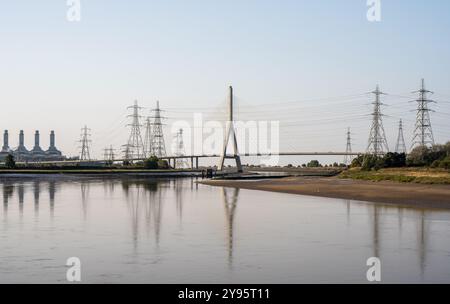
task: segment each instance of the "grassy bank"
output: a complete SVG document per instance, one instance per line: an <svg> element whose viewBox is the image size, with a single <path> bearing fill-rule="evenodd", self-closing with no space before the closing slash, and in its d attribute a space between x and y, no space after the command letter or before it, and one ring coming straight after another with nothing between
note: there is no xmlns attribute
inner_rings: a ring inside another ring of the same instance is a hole
<svg viewBox="0 0 450 304"><path fill-rule="evenodd" d="M341 178L347 178L359 180L365 180L377 182L382 181L391 181L405 183L436 184L450 184L450 170L425 168L397 168L383 169L376 171L363 171L357 167L343 172L338 176Z"/></svg>

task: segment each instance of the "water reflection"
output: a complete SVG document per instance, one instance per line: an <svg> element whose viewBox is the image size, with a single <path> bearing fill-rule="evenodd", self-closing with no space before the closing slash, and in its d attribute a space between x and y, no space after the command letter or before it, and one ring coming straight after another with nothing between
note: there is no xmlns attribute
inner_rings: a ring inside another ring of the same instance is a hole
<svg viewBox="0 0 450 304"><path fill-rule="evenodd" d="M86 221L87 217L88 209L88 203L89 191L90 183L85 181L82 181L80 184L81 196L82 212L84 220Z"/></svg>
<svg viewBox="0 0 450 304"><path fill-rule="evenodd" d="M5 229L15 226L5 222L9 218L14 220L19 218L26 224L27 209L37 218L49 213L52 219L54 215L62 216L67 210L67 206L62 206L62 199L70 199L70 211L81 211L79 218L81 223L99 219L99 214L106 219L110 216L105 213L104 204L93 200L103 200L123 213L126 220L127 238L127 246L136 254L147 251L150 245L153 249L159 249L163 240L168 241L174 237L173 229L174 223L179 231L199 232L191 227L198 227L198 218L219 216L221 222L225 215L225 226L220 222L220 234L214 234L215 240L222 245L221 250L226 257L221 259L231 272L235 263L242 258L242 250L248 246L236 246L237 233L242 239L242 234L252 228L236 230L236 225L245 226L245 219L251 219L257 222L253 213L248 213L248 205L239 212L239 219L236 218L238 204L249 204L253 198L248 192L234 188L203 188L199 190L199 186L193 179L159 180L130 178L105 180L89 179L70 181L59 181L55 179L27 180L4 179L0 181L3 199L2 215ZM342 214L343 226L348 231L362 230L370 238L365 240L364 247L370 246L370 255L383 258L392 253L393 246L397 246L397 254L407 253L412 244L417 269L422 280L427 272L429 260L432 260L433 249L429 237L436 211L430 210L409 208L366 203L343 200L343 204L332 202L322 210L333 210L331 220L336 219L336 229L340 229L337 215ZM307 229L328 223L318 221L309 226L293 222L293 232L285 232L297 236L308 237ZM211 209L198 217L193 217L191 209L196 207L197 212L201 213L200 202L219 207ZM291 196L298 200L298 204L292 204L293 212L309 212L301 209L304 197ZM327 239L328 235L319 233L315 235L317 242L332 243L336 241ZM196 202L198 195L207 193L211 195ZM363 246L351 240L344 240L351 246ZM70 185L71 192L74 188L78 195L68 191ZM406 247L400 243L408 239ZM203 230L212 229L208 225ZM163 230L173 232L163 234ZM281 198L277 204L283 203ZM279 207L275 203L272 208ZM260 231L252 231L256 235ZM224 250L224 235L226 245ZM34 209L32 204L27 202L34 202Z"/></svg>
<svg viewBox="0 0 450 304"><path fill-rule="evenodd" d="M57 190L56 187L56 182L52 180L48 184L49 199L50 205L50 213L52 219L54 217L55 201L55 195Z"/></svg>
<svg viewBox="0 0 450 304"><path fill-rule="evenodd" d="M5 214L5 216L8 210L8 206L10 199L12 199L14 192L14 184L11 182L4 182L3 185L2 190L3 188L3 209Z"/></svg>
<svg viewBox="0 0 450 304"><path fill-rule="evenodd" d="M429 237L428 233L430 229L429 226L429 221L427 221L427 211L424 209L420 209L406 208L402 206L396 206L372 204L368 204L368 213L370 216L370 227L372 235L371 242L374 257L382 257L382 242L381 237L382 233L379 231L383 229L383 211L388 211L397 210L398 233L401 237L403 229L403 222L405 217L405 211L414 212L416 222L417 250L419 262L421 278L423 278L425 273L427 263L428 241ZM351 208L352 202L348 200L344 200L346 208L347 225L350 226L351 214Z"/></svg>
<svg viewBox="0 0 450 304"><path fill-rule="evenodd" d="M419 255L421 274L422 279L425 273L426 263L427 241L428 237L428 230L426 226L426 220L425 222L426 215L424 210L422 210L420 214L420 218L418 231L419 239L418 241L419 247L418 249Z"/></svg>
<svg viewBox="0 0 450 304"><path fill-rule="evenodd" d="M163 205L163 199L166 194L166 190L165 186L171 182L169 181L162 181L130 180L121 181L123 193L125 194L126 202L131 221L133 246L136 251L138 247L141 223L142 216L144 217L147 236L153 229L156 246L159 246L161 229Z"/></svg>
<svg viewBox="0 0 450 304"><path fill-rule="evenodd" d="M239 189L237 188L227 189L229 188L222 188L222 194L224 205L226 221L226 227L228 246L227 245L228 251L228 262L230 267L232 266L233 258L233 243L234 225L234 221L236 210L239 193Z"/></svg>
<svg viewBox="0 0 450 304"><path fill-rule="evenodd" d="M380 251L379 247L380 243L379 222L379 208L378 206L374 204L372 208L372 216L373 214L372 220L373 248L373 256L376 257L381 257L380 255Z"/></svg>
<svg viewBox="0 0 450 304"><path fill-rule="evenodd" d="M19 209L21 217L23 216L24 200L24 187L23 183L19 183L18 188L18 193L19 205Z"/></svg>
<svg viewBox="0 0 450 304"><path fill-rule="evenodd" d="M34 208L35 216L38 216L39 211L39 207L40 189L40 183L39 181L35 181L33 184L33 188L34 204Z"/></svg>

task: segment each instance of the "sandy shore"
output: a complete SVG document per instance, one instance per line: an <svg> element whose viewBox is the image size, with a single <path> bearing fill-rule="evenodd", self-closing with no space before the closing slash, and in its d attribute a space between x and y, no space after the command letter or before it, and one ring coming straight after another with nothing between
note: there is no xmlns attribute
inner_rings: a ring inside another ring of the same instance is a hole
<svg viewBox="0 0 450 304"><path fill-rule="evenodd" d="M336 177L326 178L291 177L275 180L246 181L236 180L214 180L202 182L203 184L255 190L259 190L288 193L306 195L366 201L400 205L423 208L435 208L450 209L450 185L429 185L409 183L381 182L374 182L357 180L341 179Z"/></svg>

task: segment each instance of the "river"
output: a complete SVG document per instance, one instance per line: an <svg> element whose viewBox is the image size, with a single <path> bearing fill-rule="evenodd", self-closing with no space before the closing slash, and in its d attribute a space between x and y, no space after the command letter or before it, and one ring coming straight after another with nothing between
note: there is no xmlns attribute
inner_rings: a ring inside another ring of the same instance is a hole
<svg viewBox="0 0 450 304"><path fill-rule="evenodd" d="M49 176L45 177L0 177L3 201L0 211L0 283L66 283L67 259L71 257L80 258L82 283L366 283L367 258L380 257L382 283L450 283L450 211L406 208L364 202L208 186L195 183L195 179L173 179L70 177Z"/></svg>

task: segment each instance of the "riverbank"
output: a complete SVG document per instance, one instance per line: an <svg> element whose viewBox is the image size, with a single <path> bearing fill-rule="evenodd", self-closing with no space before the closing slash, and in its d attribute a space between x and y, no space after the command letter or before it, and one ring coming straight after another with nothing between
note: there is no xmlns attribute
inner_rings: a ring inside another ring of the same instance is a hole
<svg viewBox="0 0 450 304"><path fill-rule="evenodd" d="M336 177L289 177L284 179L252 181L222 180L210 180L201 182L202 184L227 187L277 192L344 199L375 202L423 208L433 208L450 209L450 185L423 184L407 183L399 183L387 181L375 182L360 180L347 179Z"/></svg>
<svg viewBox="0 0 450 304"><path fill-rule="evenodd" d="M391 181L403 183L435 184L445 184L450 185L450 171L445 169L429 168L397 168L381 169L377 171L363 171L358 168L351 169L343 172L338 177L349 179L362 180L380 182L378 181Z"/></svg>

